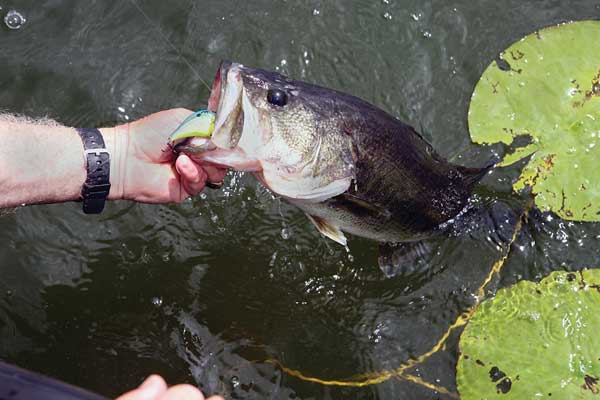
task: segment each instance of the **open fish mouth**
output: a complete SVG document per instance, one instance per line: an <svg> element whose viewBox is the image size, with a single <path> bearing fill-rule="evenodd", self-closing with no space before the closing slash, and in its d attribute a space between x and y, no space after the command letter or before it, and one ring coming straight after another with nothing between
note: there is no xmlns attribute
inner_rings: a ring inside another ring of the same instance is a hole
<svg viewBox="0 0 600 400"><path fill-rule="evenodd" d="M171 135L170 143L179 142L174 147L175 151L185 153L201 164L209 164L241 171L248 171L253 172L260 171L262 167L256 158L247 152L249 147L252 151L258 147L253 141L251 133L257 130L256 118L246 118L255 115L255 111L251 110L245 113L243 107L250 104L245 95L242 73L244 67L240 64L223 61L218 70L211 91L208 103L208 114L214 113L214 123L210 134L198 134L201 132L186 132L185 126L179 128ZM244 132L250 132L242 146L241 140ZM192 121L194 115L201 116L202 110L187 118ZM187 125L185 120L181 125ZM190 128L194 125L188 122Z"/></svg>
<svg viewBox="0 0 600 400"><path fill-rule="evenodd" d="M208 110L216 113L218 109L221 97L222 97L222 90L224 90L222 83L222 72L225 68L225 78L228 67L231 63L224 60L219 67L212 86L210 96L208 102Z"/></svg>
<svg viewBox="0 0 600 400"><path fill-rule="evenodd" d="M244 121L244 113L242 107L243 85L243 79L241 73L242 65L232 63L227 61L223 61L218 70L212 88L208 103L208 109L216 114L215 126L212 136L212 141L217 147L229 149L236 147L241 137Z"/></svg>
<svg viewBox="0 0 600 400"><path fill-rule="evenodd" d="M208 110L200 110L187 117L169 137L169 144L178 152L190 153L198 155L203 152L217 148L233 149L240 139L243 128L244 113L242 107L243 82L240 69L241 65L223 61L219 68L212 86L208 104Z"/></svg>

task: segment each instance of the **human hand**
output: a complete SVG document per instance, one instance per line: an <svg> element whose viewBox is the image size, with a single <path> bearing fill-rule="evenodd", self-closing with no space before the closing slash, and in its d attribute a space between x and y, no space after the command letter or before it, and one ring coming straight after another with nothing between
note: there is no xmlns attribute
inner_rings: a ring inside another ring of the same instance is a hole
<svg viewBox="0 0 600 400"><path fill-rule="evenodd" d="M192 111L180 108L158 112L133 122L112 128L101 129L107 146L113 157L111 164L111 188L109 199L125 199L148 203L180 202L187 198L200 192L204 189L206 182L218 183L223 180L227 170L210 166L201 166L183 154L176 155L166 145L168 136Z"/></svg>
<svg viewBox="0 0 600 400"><path fill-rule="evenodd" d="M181 384L168 388L163 378L157 375L151 375L137 388L120 396L115 400L205 400L203 395L196 387L186 384ZM219 396L212 396L206 400L223 400L223 398Z"/></svg>

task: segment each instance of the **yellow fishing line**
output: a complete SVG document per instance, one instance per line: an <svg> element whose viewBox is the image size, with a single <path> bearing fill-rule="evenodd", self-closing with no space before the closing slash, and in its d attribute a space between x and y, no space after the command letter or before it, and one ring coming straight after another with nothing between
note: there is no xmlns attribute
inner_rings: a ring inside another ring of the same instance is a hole
<svg viewBox="0 0 600 400"><path fill-rule="evenodd" d="M530 201L516 223L512 236L501 258L493 264L488 274L478 289L475 303L465 312L458 316L455 322L451 325L448 328L432 348L418 357L410 360L396 369L389 371L383 371L358 375L344 379L337 380L325 379L307 375L298 370L288 368L276 359L269 359L265 361L275 365L285 373L304 381L329 386L352 387L363 387L382 383L394 377L407 380L430 389L457 399L458 395L441 386L433 384L413 375L405 374L405 371L421 363L440 350L444 348L446 341L454 330L467 324L479 304L485 296L485 288L501 270L509 256L511 248L522 228L523 223L533 205L533 201Z"/></svg>
<svg viewBox="0 0 600 400"><path fill-rule="evenodd" d="M431 390L439 393L444 394L452 398L458 399L460 397L457 393L449 391L449 390L442 386L436 385L432 383L425 381L421 378L410 374L405 374L402 378L406 380L410 381L421 386L423 386Z"/></svg>

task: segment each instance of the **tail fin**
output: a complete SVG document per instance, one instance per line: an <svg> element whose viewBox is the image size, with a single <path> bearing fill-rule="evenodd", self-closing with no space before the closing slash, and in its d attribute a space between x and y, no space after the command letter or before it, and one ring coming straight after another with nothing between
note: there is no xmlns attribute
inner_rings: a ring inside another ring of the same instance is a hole
<svg viewBox="0 0 600 400"><path fill-rule="evenodd" d="M495 167L496 163L497 162L491 161L486 166L479 168L466 167L462 166L457 166L458 171L462 174L465 183L467 187L472 187L480 181L491 169Z"/></svg>

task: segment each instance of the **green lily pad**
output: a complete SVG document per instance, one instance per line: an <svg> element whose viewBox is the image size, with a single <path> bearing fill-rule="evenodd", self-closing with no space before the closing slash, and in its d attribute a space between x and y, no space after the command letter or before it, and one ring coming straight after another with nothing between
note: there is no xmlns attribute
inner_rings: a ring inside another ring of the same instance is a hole
<svg viewBox="0 0 600 400"><path fill-rule="evenodd" d="M600 399L600 314L600 270L585 270L580 272L554 272L539 283L522 281L511 287L499 290L495 297L480 304L462 334L460 341L460 355L457 367L457 386L463 400L502 399Z"/></svg>
<svg viewBox="0 0 600 400"><path fill-rule="evenodd" d="M515 191L531 185L537 207L545 211L552 211L565 219L583 221L600 221L600 89L600 21L581 21L546 28L532 34L513 44L488 66L477 85L472 96L468 119L471 137L475 143L492 143L501 142L513 146L516 150L504 158L502 164L507 165L529 155L530 159L514 186Z"/></svg>

